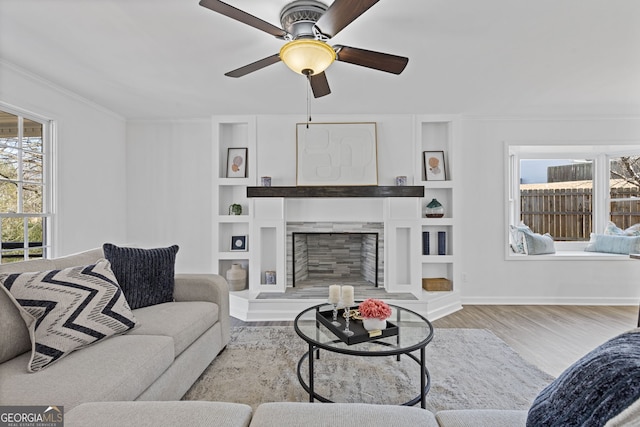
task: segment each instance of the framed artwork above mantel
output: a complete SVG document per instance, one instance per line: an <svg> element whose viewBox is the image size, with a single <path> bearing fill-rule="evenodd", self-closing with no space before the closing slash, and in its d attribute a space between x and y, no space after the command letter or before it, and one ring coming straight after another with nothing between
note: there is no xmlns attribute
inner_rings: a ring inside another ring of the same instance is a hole
<svg viewBox="0 0 640 427"><path fill-rule="evenodd" d="M377 124L372 122L353 123L297 123L296 128L297 169L296 180L298 186L335 186L378 185L377 166Z"/></svg>

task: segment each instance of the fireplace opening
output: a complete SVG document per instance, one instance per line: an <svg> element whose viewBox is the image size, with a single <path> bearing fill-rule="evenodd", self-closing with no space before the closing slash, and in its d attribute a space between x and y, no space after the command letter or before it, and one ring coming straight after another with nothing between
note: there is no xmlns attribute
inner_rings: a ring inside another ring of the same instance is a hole
<svg viewBox="0 0 640 427"><path fill-rule="evenodd" d="M364 280L378 288L379 266L378 260L379 248L379 233L375 232L292 232L292 258L293 268L292 287L303 281L318 279L316 280L343 282Z"/></svg>

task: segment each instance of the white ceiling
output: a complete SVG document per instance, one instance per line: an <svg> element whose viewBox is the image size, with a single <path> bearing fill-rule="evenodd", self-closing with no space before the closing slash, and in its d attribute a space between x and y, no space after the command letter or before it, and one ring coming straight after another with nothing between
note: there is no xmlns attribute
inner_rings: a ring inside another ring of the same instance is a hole
<svg viewBox="0 0 640 427"><path fill-rule="evenodd" d="M410 57L406 70L398 76L336 61L326 72L333 93L310 103L313 114L425 113L510 114L640 114L640 0L381 0L335 37L330 42ZM223 73L278 52L282 42L263 32L199 6L197 0L0 0L0 58L131 119L206 117L215 114L304 114L306 107L306 80L279 63L237 79L225 77ZM279 12L289 0L227 0L231 4L279 27Z"/></svg>

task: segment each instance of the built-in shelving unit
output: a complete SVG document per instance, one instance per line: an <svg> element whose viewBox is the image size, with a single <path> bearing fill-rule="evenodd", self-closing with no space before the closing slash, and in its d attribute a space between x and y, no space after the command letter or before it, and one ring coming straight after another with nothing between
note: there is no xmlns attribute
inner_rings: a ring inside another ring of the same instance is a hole
<svg viewBox="0 0 640 427"><path fill-rule="evenodd" d="M250 267L251 247L251 223L252 207L250 201L246 196L246 187L255 184L256 180L252 158L255 153L256 143L256 130L255 117L227 117L221 120L213 122L214 156L213 164L215 169L214 176L216 180L218 193L214 200L213 212L217 213L215 220L217 235L214 240L215 250L217 257L217 273L223 276L233 263L241 264L251 275ZM247 148L246 178L227 178L227 162L228 150L234 148ZM232 240L233 236L245 236L245 247L240 249L232 249ZM233 204L240 204L242 208L242 215L232 215L229 208Z"/></svg>
<svg viewBox="0 0 640 427"><path fill-rule="evenodd" d="M416 122L416 154L417 159L415 176L421 178L420 183L424 188L424 197L421 204L420 221L421 231L429 233L429 253L425 253L421 246L421 278L446 278L452 282L454 292L458 289L459 283L456 267L456 254L458 250L456 235L456 218L455 211L457 207L455 188L455 132L457 120L455 116L418 116ZM444 152L445 180L429 180L426 175L424 151ZM434 198L444 206L444 216L440 218L426 218L426 207ZM444 242L445 246L444 252L439 249L439 238L438 234L443 232L445 236Z"/></svg>
<svg viewBox="0 0 640 427"><path fill-rule="evenodd" d="M258 174L265 166L258 163L258 149L264 145L262 139L258 145L257 116L218 116L213 120L215 185L219 193L214 197L215 231L213 242L217 273L224 276L234 263L241 264L248 272L247 289L239 291L232 291L230 301L233 314L244 320L280 319L284 316L293 317L308 300L298 301L271 296L265 299L263 293L283 293L287 290L288 271L287 230L288 222L307 221L349 222L370 221L384 223L384 288L391 293L411 293L418 299L402 301L418 312L436 316L445 315L460 308L458 273L456 267L459 245L457 241L455 209L459 209L455 187L456 116L414 116L414 146L413 186L258 186ZM423 151L443 151L446 179L437 181L427 179L424 170ZM228 149L247 148L246 177L227 178ZM421 279L442 277L453 282L453 291L424 292ZM444 207L444 216L440 218L425 218L425 206L435 197ZM246 236L246 249L231 250L232 236ZM430 232L431 253L422 254L422 232ZM445 232L445 255L438 255L438 232ZM230 215L231 204L241 204L242 215Z"/></svg>

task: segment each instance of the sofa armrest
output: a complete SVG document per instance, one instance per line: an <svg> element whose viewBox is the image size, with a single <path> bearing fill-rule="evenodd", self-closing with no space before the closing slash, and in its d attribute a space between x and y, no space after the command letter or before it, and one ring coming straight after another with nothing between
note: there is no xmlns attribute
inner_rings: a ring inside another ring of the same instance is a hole
<svg viewBox="0 0 640 427"><path fill-rule="evenodd" d="M230 321L229 298L229 288L225 279L221 276L214 274L175 274L174 300L178 302L185 301L206 301L216 303L219 308L219 320L222 330L222 335L223 345L226 345L230 339Z"/></svg>

